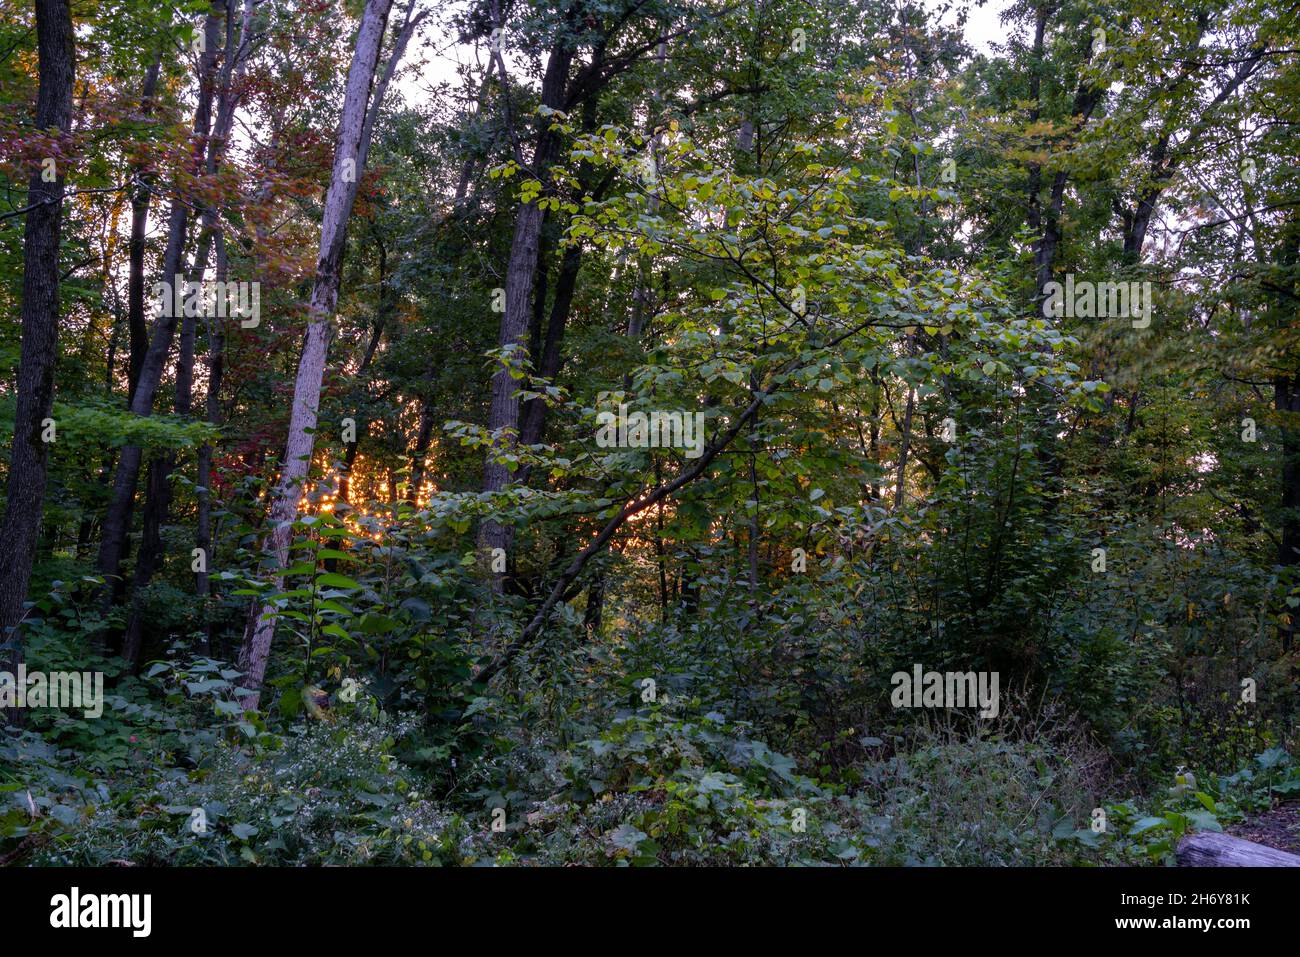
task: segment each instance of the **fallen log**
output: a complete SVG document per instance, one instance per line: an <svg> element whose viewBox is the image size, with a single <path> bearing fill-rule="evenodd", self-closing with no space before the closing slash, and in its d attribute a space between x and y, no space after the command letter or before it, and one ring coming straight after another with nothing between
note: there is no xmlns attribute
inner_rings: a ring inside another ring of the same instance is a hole
<svg viewBox="0 0 1300 957"><path fill-rule="evenodd" d="M1187 867L1300 867L1300 856L1222 833L1201 830L1184 837L1176 849L1176 858L1179 865Z"/></svg>

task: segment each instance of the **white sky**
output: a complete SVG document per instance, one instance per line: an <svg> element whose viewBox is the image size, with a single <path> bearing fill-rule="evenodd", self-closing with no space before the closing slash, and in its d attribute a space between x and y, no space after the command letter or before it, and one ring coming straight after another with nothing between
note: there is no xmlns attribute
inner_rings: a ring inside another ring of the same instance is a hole
<svg viewBox="0 0 1300 957"><path fill-rule="evenodd" d="M969 12L965 31L968 42L979 52L989 53L991 44L1001 42L1005 39L1006 29L1000 22L999 18L1002 11L1008 5L1006 0L988 0L981 6L975 6L973 2L969 5ZM923 5L929 8L937 6L934 0L923 0ZM955 22L955 14L945 18L945 22Z"/></svg>

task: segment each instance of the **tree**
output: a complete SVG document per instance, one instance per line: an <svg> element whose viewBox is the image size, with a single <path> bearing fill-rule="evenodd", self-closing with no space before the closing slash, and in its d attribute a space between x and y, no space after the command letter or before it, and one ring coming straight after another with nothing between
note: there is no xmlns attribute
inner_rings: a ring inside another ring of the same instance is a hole
<svg viewBox="0 0 1300 957"><path fill-rule="evenodd" d="M361 19L347 80L330 182L324 204L318 260L308 308L308 327L294 387L288 437L271 509L267 549L277 569L285 568L301 487L310 470L321 390L333 317L336 310L347 223L356 197L358 180L365 167L362 151L369 111L379 109L370 96L392 0L368 0ZM275 631L275 606L253 602L239 657L243 686L250 691L243 703L247 708L256 709Z"/></svg>
<svg viewBox="0 0 1300 957"><path fill-rule="evenodd" d="M0 526L5 548L0 551L0 624L8 650L6 668L14 671L21 658L21 623L40 528L46 485L59 320L60 240L67 163L66 138L71 131L75 57L72 18L68 0L37 0L35 7L40 70L34 126L47 140L48 155L39 157L28 183L25 226L22 295L22 341L17 387L17 407L4 514Z"/></svg>

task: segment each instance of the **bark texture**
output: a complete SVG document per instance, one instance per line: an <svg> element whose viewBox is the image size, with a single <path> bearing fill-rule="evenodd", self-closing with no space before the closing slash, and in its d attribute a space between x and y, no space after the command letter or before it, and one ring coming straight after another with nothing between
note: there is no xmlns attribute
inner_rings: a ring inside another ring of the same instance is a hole
<svg viewBox="0 0 1300 957"><path fill-rule="evenodd" d="M56 158L53 182L45 182L43 165L33 172L29 182L24 239L24 265L21 314L21 339L14 432L4 514L0 527L0 626L7 653L0 656L7 670L15 671L21 658L20 624L35 555L47 480L48 444L43 440L44 424L52 409L59 312L59 255L66 162L62 156ZM69 0L39 0L35 5L39 66L39 82L35 123L38 130L67 133L71 126L75 65L73 28Z"/></svg>

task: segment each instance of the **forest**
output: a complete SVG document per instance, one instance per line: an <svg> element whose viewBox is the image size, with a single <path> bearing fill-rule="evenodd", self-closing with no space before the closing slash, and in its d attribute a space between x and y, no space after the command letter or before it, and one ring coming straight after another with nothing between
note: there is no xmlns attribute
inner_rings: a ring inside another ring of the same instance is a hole
<svg viewBox="0 0 1300 957"><path fill-rule="evenodd" d="M1300 852L1300 4L1273 0L0 0L0 864L21 868L163 865L1171 867L1198 834Z"/></svg>

